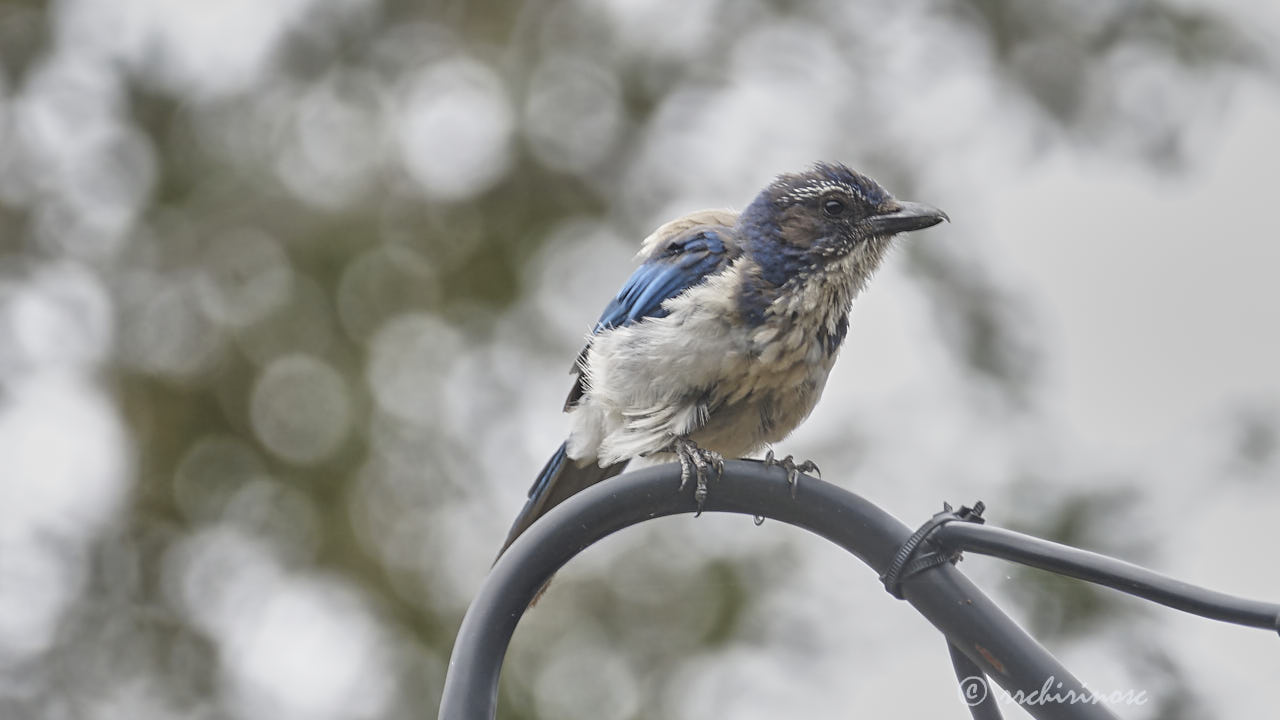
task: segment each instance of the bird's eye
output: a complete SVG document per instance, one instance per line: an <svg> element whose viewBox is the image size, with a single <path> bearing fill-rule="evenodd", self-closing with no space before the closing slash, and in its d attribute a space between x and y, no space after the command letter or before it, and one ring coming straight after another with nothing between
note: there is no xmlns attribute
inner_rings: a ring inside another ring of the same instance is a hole
<svg viewBox="0 0 1280 720"><path fill-rule="evenodd" d="M842 201L835 199L827 199L823 205L823 210L826 215L832 217L840 217L845 211L845 205Z"/></svg>

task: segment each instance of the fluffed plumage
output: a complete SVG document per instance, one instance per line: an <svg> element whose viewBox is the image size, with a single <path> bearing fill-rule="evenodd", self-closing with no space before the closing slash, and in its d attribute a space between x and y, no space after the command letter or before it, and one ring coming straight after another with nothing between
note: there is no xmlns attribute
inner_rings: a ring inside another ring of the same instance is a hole
<svg viewBox="0 0 1280 720"><path fill-rule="evenodd" d="M711 455L742 457L783 439L807 417L816 404L846 334L850 305L880 264L895 234L929 227L947 218L944 213L926 205L896 201L873 180L839 164L818 164L810 172L781 175L740 214L721 210L699 211L667 223L645 239L637 258L642 262L601 314L573 368L577 378L563 409L571 415L571 435L542 469L505 543L503 551L540 516L576 492L621 472L633 457L667 459L690 442Z"/></svg>

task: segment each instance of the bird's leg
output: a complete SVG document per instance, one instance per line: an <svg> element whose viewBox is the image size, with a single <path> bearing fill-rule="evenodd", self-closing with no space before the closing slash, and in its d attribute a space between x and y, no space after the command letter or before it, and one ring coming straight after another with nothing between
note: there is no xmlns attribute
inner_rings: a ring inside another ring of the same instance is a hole
<svg viewBox="0 0 1280 720"><path fill-rule="evenodd" d="M695 443L687 438L676 438L673 444L673 450L677 456L681 465L681 491L686 487L692 474L695 481L694 499L697 503L699 516L708 493L708 477L713 469L717 478L723 473L724 459L721 454L698 447Z"/></svg>
<svg viewBox="0 0 1280 720"><path fill-rule="evenodd" d="M776 459L773 450L769 449L764 460L764 466L769 467L779 466L787 472L787 480L791 488L791 494L794 500L797 494L799 474L812 472L821 478L821 472L815 463L811 460L806 460L798 465L791 454L780 460Z"/></svg>

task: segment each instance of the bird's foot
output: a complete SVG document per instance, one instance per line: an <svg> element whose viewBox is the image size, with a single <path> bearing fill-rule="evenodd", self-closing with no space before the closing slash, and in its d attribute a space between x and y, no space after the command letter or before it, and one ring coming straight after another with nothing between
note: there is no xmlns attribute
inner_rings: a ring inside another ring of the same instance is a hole
<svg viewBox="0 0 1280 720"><path fill-rule="evenodd" d="M724 458L720 453L698 447L694 442L685 438L677 438L672 447L677 456L681 466L681 490L686 488L691 477L695 482L694 497L698 507L697 515L701 514L704 503L708 494L708 480L713 470L717 479L723 474Z"/></svg>
<svg viewBox="0 0 1280 720"><path fill-rule="evenodd" d="M782 467L787 473L787 481L790 486L792 498L796 497L800 472L813 473L820 478L821 472L815 463L810 460L797 464L791 454L780 460L776 459L774 452L771 448L767 453L763 464L767 467Z"/></svg>

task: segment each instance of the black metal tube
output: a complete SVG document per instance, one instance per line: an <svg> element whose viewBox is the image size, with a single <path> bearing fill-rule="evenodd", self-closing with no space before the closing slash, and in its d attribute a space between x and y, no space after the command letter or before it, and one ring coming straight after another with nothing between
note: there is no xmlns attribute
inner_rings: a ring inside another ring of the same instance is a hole
<svg viewBox="0 0 1280 720"><path fill-rule="evenodd" d="M948 640L947 645L962 699L969 708L973 720L1003 720L996 696L990 693L989 681L980 667L952 643Z"/></svg>
<svg viewBox="0 0 1280 720"><path fill-rule="evenodd" d="M617 530L656 517L696 511L691 489L678 493L679 467L671 464L626 473L584 490L547 514L508 549L480 588L459 629L450 663L439 713L440 720L491 720L496 714L500 670L510 639L529 602L547 579L582 549ZM986 674L1015 696L1034 699L1024 709L1039 720L1102 720L1116 717L1100 704L1034 703L1035 693L1051 681L1060 692L1087 693L1081 683L950 564L941 565L903 580L903 596ZM704 510L766 517L807 529L845 548L871 566L877 575L883 574L912 530L865 499L815 478L803 476L795 500L782 470L747 461L728 461L722 479L714 483Z"/></svg>
<svg viewBox="0 0 1280 720"><path fill-rule="evenodd" d="M1173 608L1211 619L1242 625L1274 630L1280 629L1280 604L1244 599L1183 582L1121 560L996 527L953 522L941 527L930 536L933 541L948 548L992 556L1105 586Z"/></svg>

